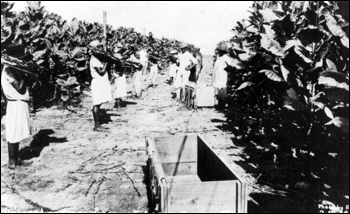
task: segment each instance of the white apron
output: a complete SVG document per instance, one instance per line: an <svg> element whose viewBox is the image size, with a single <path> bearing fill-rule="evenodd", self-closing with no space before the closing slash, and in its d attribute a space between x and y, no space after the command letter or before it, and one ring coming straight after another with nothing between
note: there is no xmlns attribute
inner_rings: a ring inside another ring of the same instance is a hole
<svg viewBox="0 0 350 214"><path fill-rule="evenodd" d="M3 89L4 94L8 101L6 111L6 116L5 123L6 129L5 134L6 132L6 138L9 143L18 143L22 141L27 138L29 138L31 134L30 129L30 118L28 100L29 102L29 93L28 89L24 95L17 92L17 90L10 84L15 80L7 74L6 71L9 68L5 66L2 73L1 82Z"/></svg>
<svg viewBox="0 0 350 214"><path fill-rule="evenodd" d="M116 80L116 86L114 94L114 98L117 99L122 98L126 98L127 96L127 84L125 75L124 73L121 77L119 76Z"/></svg>
<svg viewBox="0 0 350 214"><path fill-rule="evenodd" d="M110 102L112 101L112 97L111 86L108 77L108 73L105 73L104 76L99 75L95 70L94 67L103 68L103 65L96 57L92 56L90 62L90 69L92 77L91 87L92 95L93 105L100 105L104 103Z"/></svg>
<svg viewBox="0 0 350 214"><path fill-rule="evenodd" d="M150 75L151 81L154 87L157 83L158 73L159 72L158 70L158 66L159 65L155 64L154 65L153 64L151 68Z"/></svg>

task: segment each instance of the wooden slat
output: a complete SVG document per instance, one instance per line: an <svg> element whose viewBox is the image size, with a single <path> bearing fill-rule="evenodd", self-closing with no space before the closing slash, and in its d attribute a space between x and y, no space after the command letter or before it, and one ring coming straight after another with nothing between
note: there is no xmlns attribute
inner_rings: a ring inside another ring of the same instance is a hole
<svg viewBox="0 0 350 214"><path fill-rule="evenodd" d="M182 162L178 163L162 163L163 170L166 176L170 176L185 175L197 175L197 162Z"/></svg>
<svg viewBox="0 0 350 214"><path fill-rule="evenodd" d="M247 213L248 211L248 206L247 199L248 201L247 196L247 187L246 183L241 184L243 185L243 194L242 192L243 200L242 198L244 205L243 203L243 208L242 213Z"/></svg>
<svg viewBox="0 0 350 214"><path fill-rule="evenodd" d="M203 181L220 181L237 180L237 176L230 169L227 165L211 148L199 135L198 140L198 174Z"/></svg>
<svg viewBox="0 0 350 214"><path fill-rule="evenodd" d="M237 182L228 182L212 182L192 183L188 184L184 183L175 183L171 186L169 191L171 203L169 210L169 212L175 212L173 213L182 212L197 213L201 212L205 213L224 212L229 212L236 213L236 197L237 197L235 189Z"/></svg>
<svg viewBox="0 0 350 214"><path fill-rule="evenodd" d="M237 188L237 203L236 201L237 207L237 212L242 213L242 203L243 205L242 198L242 187L240 183L238 183L236 184Z"/></svg>
<svg viewBox="0 0 350 214"><path fill-rule="evenodd" d="M196 105L199 107L213 107L215 104L215 92L214 87L210 86L204 86L202 87L198 87L196 90Z"/></svg>
<svg viewBox="0 0 350 214"><path fill-rule="evenodd" d="M158 153L162 162L165 163L191 162L196 161L197 161L198 151L197 142L197 138L194 134L193 136L189 135L188 136L184 136L164 137L154 138L155 146Z"/></svg>
<svg viewBox="0 0 350 214"><path fill-rule="evenodd" d="M233 203L233 210L235 214L237 211L237 205L238 207L237 202L239 195L237 195L237 186L237 182L235 186L234 184L232 190L235 194L236 193L234 196L235 197L231 200L235 201L235 203Z"/></svg>
<svg viewBox="0 0 350 214"><path fill-rule="evenodd" d="M200 178L196 175L184 175L180 176L171 176L167 177L168 182L172 184L173 183L199 183L201 182Z"/></svg>
<svg viewBox="0 0 350 214"><path fill-rule="evenodd" d="M146 140L146 144L147 154L148 156L154 153L156 153L156 149L155 145L154 140L152 137L148 136L147 135L145 142Z"/></svg>

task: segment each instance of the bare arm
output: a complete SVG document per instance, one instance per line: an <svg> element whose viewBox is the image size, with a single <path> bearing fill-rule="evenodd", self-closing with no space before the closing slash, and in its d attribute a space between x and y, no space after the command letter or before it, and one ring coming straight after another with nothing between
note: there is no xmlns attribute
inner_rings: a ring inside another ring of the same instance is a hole
<svg viewBox="0 0 350 214"><path fill-rule="evenodd" d="M106 72L107 64L108 63L104 63L104 64L103 68L98 67L94 67L95 71L101 76L104 76Z"/></svg>
<svg viewBox="0 0 350 214"><path fill-rule="evenodd" d="M26 81L24 79L24 75L23 75L18 72L11 69L9 69L5 72L9 75L8 76L12 78L14 80L11 83L11 84L16 90L16 91L22 95L24 95L26 93L27 89Z"/></svg>

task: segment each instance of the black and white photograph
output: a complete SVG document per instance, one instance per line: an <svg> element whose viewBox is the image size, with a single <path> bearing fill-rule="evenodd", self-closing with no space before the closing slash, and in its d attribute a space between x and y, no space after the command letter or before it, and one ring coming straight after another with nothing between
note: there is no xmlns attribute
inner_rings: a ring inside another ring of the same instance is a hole
<svg viewBox="0 0 350 214"><path fill-rule="evenodd" d="M1 213L349 213L349 1L1 1Z"/></svg>

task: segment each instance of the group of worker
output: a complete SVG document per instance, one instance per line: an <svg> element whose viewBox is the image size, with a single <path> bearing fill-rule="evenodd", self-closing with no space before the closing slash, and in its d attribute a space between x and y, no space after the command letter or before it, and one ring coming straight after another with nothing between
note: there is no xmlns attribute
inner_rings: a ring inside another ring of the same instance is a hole
<svg viewBox="0 0 350 214"><path fill-rule="evenodd" d="M224 42L220 42L217 46L215 50L215 57L212 75L212 85L215 90L215 97L217 101L216 107L220 110L224 109L227 103L227 93L228 73L229 67L236 67L238 61L229 56L228 51L228 45ZM170 78L169 80L173 85L176 92L176 96L180 101L184 101L184 93L186 85L190 84L190 72L193 67L199 63L197 59L188 51L186 43L180 46L181 52L180 56L177 55L177 51L171 51L172 56L170 60L169 73ZM194 85L198 84L196 81ZM198 80L198 77L194 78Z"/></svg>
<svg viewBox="0 0 350 214"><path fill-rule="evenodd" d="M183 42L180 46L180 48L181 52L179 53L175 50L174 50L170 52L171 56L170 58L169 73L170 78L169 81L173 86L176 96L176 97L179 101L183 101L184 97L184 93L186 85L190 82L191 69L197 65L199 63L197 59L189 52L189 48L188 44L184 43Z"/></svg>
<svg viewBox="0 0 350 214"><path fill-rule="evenodd" d="M20 165L30 165L32 161L24 161L19 158L19 143L31 135L30 131L29 96L29 90L30 84L26 75L12 67L4 66L1 78L1 85L7 101L6 116L6 137L8 144L8 149L9 157L8 168L13 169ZM108 65L92 54L90 61L90 69L92 78L91 87L93 108L94 128L94 132L107 131L101 126L100 119L100 109L102 104L112 101L113 97L117 100L117 105L121 105L121 99L125 98L127 94L126 85L126 74L122 71L112 72L113 76L116 77L116 85L115 92L113 95L109 76L107 70ZM179 99L180 93L189 81L190 71L198 62L188 50L188 45L183 43L180 48L182 53L178 53L175 49L171 52L170 75L170 81L173 85ZM234 66L234 60L227 55L227 45L222 42L217 46L216 51L217 55L213 70L213 85L217 91L216 95L219 101L219 105L221 108L225 107L225 100L227 96L227 83L228 75L226 70L228 66ZM159 58L155 57L148 58L146 49L141 49L138 56L131 57L131 60L137 61L142 65L137 67L133 77L134 81L136 96L141 96L142 91L141 80L147 73L147 68L149 64L151 65L150 72L150 76L153 87L157 85L156 81L159 70ZM24 45L19 44L8 45L6 50L6 54L15 58L22 59L26 57ZM90 45L92 49L101 47L100 42L92 42ZM121 57L117 47L115 51L115 57Z"/></svg>
<svg viewBox="0 0 350 214"><path fill-rule="evenodd" d="M104 132L108 130L101 125L100 120L100 109L102 104L112 102L114 97L117 110L120 110L123 101L127 96L127 85L126 74L124 70L120 68L110 71L111 75L115 78L114 88L111 85L107 69L108 62L103 62L103 60L99 59L92 54L90 61L90 68L92 79L91 87L93 106L93 114L95 126L94 127L94 131L99 132ZM146 88L143 82L149 78L151 85L146 86L156 87L159 70L161 65L157 52L150 55L148 51L145 47L141 47L137 52L129 57L128 62L134 63L132 67L133 75L133 82L135 94L135 97L140 98L143 92ZM94 52L104 46L97 41L95 42L90 43L90 49ZM117 45L116 49L114 51L114 57L121 59L122 57L119 51L122 46ZM150 71L148 77L148 67ZM113 88L115 93L111 92Z"/></svg>

